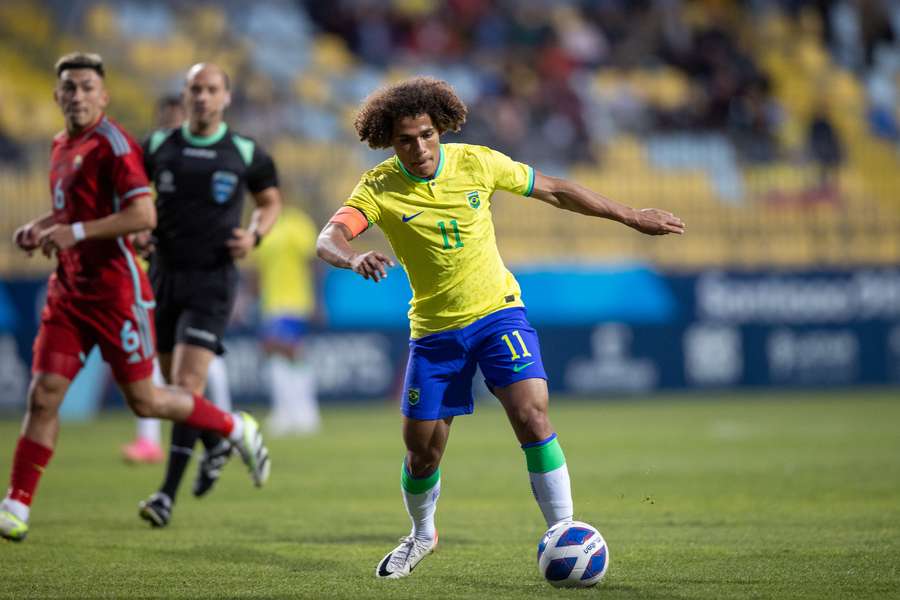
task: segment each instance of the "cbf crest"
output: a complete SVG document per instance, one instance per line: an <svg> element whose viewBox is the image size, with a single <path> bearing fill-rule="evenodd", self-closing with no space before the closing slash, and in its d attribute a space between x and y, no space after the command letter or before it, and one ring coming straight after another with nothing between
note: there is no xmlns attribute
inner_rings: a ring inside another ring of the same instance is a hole
<svg viewBox="0 0 900 600"><path fill-rule="evenodd" d="M466 194L467 201L471 208L476 209L480 208L481 202L480 197L478 191L472 191Z"/></svg>
<svg viewBox="0 0 900 600"><path fill-rule="evenodd" d="M415 405L419 403L420 397L420 390L417 388L409 388L407 394L407 400L409 405Z"/></svg>
<svg viewBox="0 0 900 600"><path fill-rule="evenodd" d="M236 174L228 171L217 171L212 174L211 187L212 194L214 201L218 204L224 204L231 198L237 186L239 179Z"/></svg>

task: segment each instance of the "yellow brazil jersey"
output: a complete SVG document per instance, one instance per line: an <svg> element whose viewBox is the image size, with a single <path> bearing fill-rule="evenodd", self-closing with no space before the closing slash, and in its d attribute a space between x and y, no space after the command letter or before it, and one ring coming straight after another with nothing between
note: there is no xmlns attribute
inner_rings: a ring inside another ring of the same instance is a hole
<svg viewBox="0 0 900 600"><path fill-rule="evenodd" d="M501 259L496 243L490 208L494 190L505 190L521 195L531 195L534 179L534 169L487 147L463 144L442 144L436 175L426 181L409 173L395 155L364 174L346 204L362 211L369 221L382 229L408 275L413 294L409 314L412 338L463 327L500 309L523 305L518 284Z"/></svg>
<svg viewBox="0 0 900 600"><path fill-rule="evenodd" d="M310 262L315 253L317 231L311 220L301 211L286 207L272 229L263 239L260 245L252 254L258 270L262 312L264 317L285 316L309 318L314 308L314 282Z"/></svg>

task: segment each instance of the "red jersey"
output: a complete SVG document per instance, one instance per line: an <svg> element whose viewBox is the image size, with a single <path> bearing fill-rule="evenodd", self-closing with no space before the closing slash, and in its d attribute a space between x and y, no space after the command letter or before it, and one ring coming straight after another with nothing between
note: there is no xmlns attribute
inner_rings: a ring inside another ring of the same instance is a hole
<svg viewBox="0 0 900 600"><path fill-rule="evenodd" d="M102 218L127 206L133 199L151 193L144 168L142 149L121 127L106 116L102 116L96 124L74 137L63 131L53 139L49 180L52 197L54 222L68 224ZM152 307L153 297L146 275L138 267L133 248L126 237L112 239L86 240L76 243L72 248L59 252L57 271L50 279L49 294L62 296L69 300L110 301Z"/></svg>

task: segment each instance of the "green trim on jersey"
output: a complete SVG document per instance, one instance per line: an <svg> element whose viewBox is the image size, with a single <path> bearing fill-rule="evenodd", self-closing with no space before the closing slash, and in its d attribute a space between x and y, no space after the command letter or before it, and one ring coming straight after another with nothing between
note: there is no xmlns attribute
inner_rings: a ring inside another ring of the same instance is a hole
<svg viewBox="0 0 900 600"><path fill-rule="evenodd" d="M181 129L182 135L187 142L195 146L209 146L214 144L221 140L226 134L228 127L226 123L222 122L214 133L208 136L197 136L191 133L188 122L186 120L182 125Z"/></svg>
<svg viewBox="0 0 900 600"><path fill-rule="evenodd" d="M406 465L406 460L404 459L401 469L401 484L403 489L410 494L419 494L424 493L434 488L440 479L440 467L434 473L427 477L418 479L409 474Z"/></svg>
<svg viewBox="0 0 900 600"><path fill-rule="evenodd" d="M232 139L246 165L250 166L254 154L255 144L252 140L242 137L236 134L232 135Z"/></svg>
<svg viewBox="0 0 900 600"><path fill-rule="evenodd" d="M527 447L523 449L525 453L528 471L532 473L544 473L552 471L566 464L565 457L557 438L555 438L551 441L541 446Z"/></svg>
<svg viewBox="0 0 900 600"><path fill-rule="evenodd" d="M535 178L535 172L533 167L529 167L530 170L528 187L526 192L523 196L530 197L533 191Z"/></svg>
<svg viewBox="0 0 900 600"><path fill-rule="evenodd" d="M439 162L434 175L429 178L421 178L414 175L408 171L399 158L395 155L396 162L403 174L412 180L418 183L425 183L434 180L438 178L444 166L445 162L444 146L443 143L440 147Z"/></svg>
<svg viewBox="0 0 900 600"><path fill-rule="evenodd" d="M499 256L491 215L492 197L495 191L502 190L521 196L528 189L531 168L487 147L464 144L445 143L441 145L443 158L438 179L427 183L416 183L400 167L397 157L393 155L363 174L345 205L359 209L369 222L375 222L383 232L407 274L413 295L409 313L412 339L463 327L500 309L523 306L520 287ZM477 193L479 208L474 210L471 200Z"/></svg>
<svg viewBox="0 0 900 600"><path fill-rule="evenodd" d="M162 129L153 132L151 135L148 149L150 154L156 153L156 151L174 131L174 129Z"/></svg>

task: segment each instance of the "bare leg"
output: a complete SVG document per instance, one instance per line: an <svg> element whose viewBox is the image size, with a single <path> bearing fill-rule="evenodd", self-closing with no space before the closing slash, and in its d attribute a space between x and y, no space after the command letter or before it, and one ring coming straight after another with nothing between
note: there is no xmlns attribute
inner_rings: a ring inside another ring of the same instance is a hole
<svg viewBox="0 0 900 600"><path fill-rule="evenodd" d="M134 441L122 447L123 456L127 462L137 464L150 464L161 462L165 457L161 447L161 423L159 419L153 418L137 418L136 437ZM157 357L154 361L152 379L155 386L166 386L166 378L163 373L160 361Z"/></svg>
<svg viewBox="0 0 900 600"><path fill-rule="evenodd" d="M138 381L118 384L131 410L138 416L144 418L159 418L183 423L191 414L194 406L193 394L176 386L155 387L151 378L147 377Z"/></svg>
<svg viewBox="0 0 900 600"><path fill-rule="evenodd" d="M176 385L196 394L202 394L206 386L207 375L210 364L215 357L215 353L203 347L188 344L180 343L175 346L170 369L170 381Z"/></svg>
<svg viewBox="0 0 900 600"><path fill-rule="evenodd" d="M170 351L169 353L159 353L157 357L162 374L166 383L172 383L172 369L173 355Z"/></svg>
<svg viewBox="0 0 900 600"><path fill-rule="evenodd" d="M448 440L452 417L441 420L420 421L403 416L403 436L407 451L407 459L406 464L410 474L414 477L418 478L426 476L436 471L440 464Z"/></svg>
<svg viewBox="0 0 900 600"><path fill-rule="evenodd" d="M60 375L48 373L37 373L32 379L28 393L28 408L24 418L21 432L23 436L48 448L54 448L57 440L59 429L59 408L72 381Z"/></svg>
<svg viewBox="0 0 900 600"><path fill-rule="evenodd" d="M437 544L437 533L434 522L434 515L441 487L439 466L448 440L452 418L424 421L403 417L403 437L408 451L401 474L401 486L404 502L412 524L411 535L402 539L400 545L384 557L376 568L376 576L380 578L397 578L407 576L421 559L431 553Z"/></svg>
<svg viewBox="0 0 900 600"><path fill-rule="evenodd" d="M422 421L404 417L403 426L404 441L407 447L407 456L401 476L401 484L404 502L412 523L412 535L430 547L434 545L437 537L434 522L434 515L441 487L439 466L448 440L452 417L441 420Z"/></svg>
<svg viewBox="0 0 900 600"><path fill-rule="evenodd" d="M204 446L210 449L221 441L221 437L212 432L203 432L184 423L173 423L168 460L163 481L158 491L174 502L183 477L191 460L198 438L205 434ZM195 394L201 394L205 390L209 367L215 355L211 350L198 346L178 342L171 357L170 377L174 384Z"/></svg>
<svg viewBox="0 0 900 600"><path fill-rule="evenodd" d="M546 381L537 377L516 382L508 386L494 389L494 393L500 401L506 412L511 425L520 444L527 444L545 439L554 432L548 417L549 396Z"/></svg>
<svg viewBox="0 0 900 600"><path fill-rule="evenodd" d="M507 413L508 418L525 453L532 491L548 526L561 521L573 519L573 507L569 474L564 455L548 418L549 397L545 380L533 378L513 383L508 386L494 390Z"/></svg>
<svg viewBox="0 0 900 600"><path fill-rule="evenodd" d="M38 372L32 379L28 393L28 408L22 424L21 436L16 445L10 477L10 484L5 498L0 503L0 537L20 542L27 534L31 503L41 477L52 456L59 432L59 408L71 382L68 378L55 374Z"/></svg>

